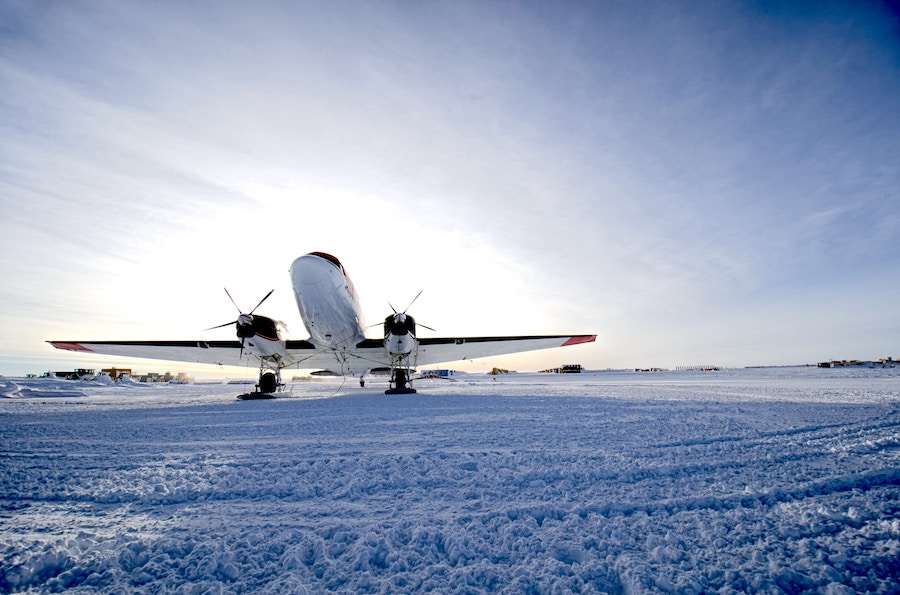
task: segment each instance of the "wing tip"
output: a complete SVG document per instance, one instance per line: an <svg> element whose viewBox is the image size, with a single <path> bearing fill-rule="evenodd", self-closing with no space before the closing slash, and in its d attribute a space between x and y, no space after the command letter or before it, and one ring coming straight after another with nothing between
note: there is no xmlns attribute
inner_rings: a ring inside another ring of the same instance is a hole
<svg viewBox="0 0 900 595"><path fill-rule="evenodd" d="M562 346L568 346L588 343L595 342L597 335L579 335L570 337Z"/></svg>
<svg viewBox="0 0 900 595"><path fill-rule="evenodd" d="M57 341L48 341L53 347L57 349L69 351L86 352L92 352L92 350L79 343L75 342Z"/></svg>

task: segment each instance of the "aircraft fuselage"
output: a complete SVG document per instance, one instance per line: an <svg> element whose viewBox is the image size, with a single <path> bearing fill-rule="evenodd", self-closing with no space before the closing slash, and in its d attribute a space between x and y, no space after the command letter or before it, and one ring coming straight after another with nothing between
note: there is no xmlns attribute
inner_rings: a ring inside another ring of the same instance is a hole
<svg viewBox="0 0 900 595"><path fill-rule="evenodd" d="M297 258L292 264L290 271L292 285L299 312L310 337L309 341L320 348L335 350L354 347L365 339L363 318L358 297L352 282L339 261L333 256L318 251Z"/></svg>

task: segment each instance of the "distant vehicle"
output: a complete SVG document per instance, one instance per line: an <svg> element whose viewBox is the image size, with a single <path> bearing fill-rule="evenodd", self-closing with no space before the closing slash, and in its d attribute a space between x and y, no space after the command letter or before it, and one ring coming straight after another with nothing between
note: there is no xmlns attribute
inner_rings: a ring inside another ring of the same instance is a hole
<svg viewBox="0 0 900 595"><path fill-rule="evenodd" d="M418 338L415 319L405 311L394 311L384 319L382 339L365 338L363 318L357 293L343 266L335 256L321 252L313 252L297 258L289 270L300 315L309 334L309 340L286 340L282 338L283 323L254 313L271 294L273 289L248 313L239 312L237 320L222 325L235 324L238 341L48 341L56 348L70 351L211 364L242 365L247 358L259 359L260 366L257 392L245 396L254 399L273 394L281 388L281 370L286 368L335 370L342 375L359 375L361 384L369 370L385 366L392 372L388 394L416 392L410 385L410 368L440 363L594 342L597 335L548 335L479 337Z"/></svg>
<svg viewBox="0 0 900 595"><path fill-rule="evenodd" d="M71 380L93 380L96 376L94 369L80 369L80 368L73 371L62 371L48 372L44 377L50 377L61 378Z"/></svg>

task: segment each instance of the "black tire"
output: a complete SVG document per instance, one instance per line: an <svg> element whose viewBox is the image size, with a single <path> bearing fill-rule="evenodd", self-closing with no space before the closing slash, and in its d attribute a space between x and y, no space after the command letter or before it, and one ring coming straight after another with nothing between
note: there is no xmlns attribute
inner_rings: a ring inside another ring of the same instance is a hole
<svg viewBox="0 0 900 595"><path fill-rule="evenodd" d="M259 392L266 393L273 393L276 391L277 385L276 375L271 372L267 372L261 376L258 387Z"/></svg>

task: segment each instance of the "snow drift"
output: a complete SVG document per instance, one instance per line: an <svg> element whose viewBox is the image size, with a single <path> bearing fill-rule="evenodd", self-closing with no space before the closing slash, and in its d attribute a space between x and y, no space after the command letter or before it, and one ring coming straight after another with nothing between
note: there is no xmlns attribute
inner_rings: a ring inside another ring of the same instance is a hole
<svg viewBox="0 0 900 595"><path fill-rule="evenodd" d="M0 399L2 450L0 469L0 592L374 592L517 593L758 592L814 593L896 592L900 586L900 387L896 370L825 370L794 368L706 373L515 375L498 378L463 375L459 381L419 381L419 395L386 397L378 384L362 389L335 380L294 383L289 399L238 403L235 388L220 384L136 388L77 384L78 398L21 398Z"/></svg>

